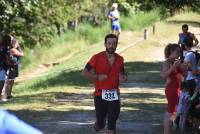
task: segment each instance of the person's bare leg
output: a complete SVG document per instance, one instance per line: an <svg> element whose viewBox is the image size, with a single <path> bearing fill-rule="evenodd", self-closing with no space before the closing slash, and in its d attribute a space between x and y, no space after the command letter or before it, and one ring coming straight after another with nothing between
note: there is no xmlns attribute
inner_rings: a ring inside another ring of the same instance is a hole
<svg viewBox="0 0 200 134"><path fill-rule="evenodd" d="M183 128L183 119L184 117L183 116L185 115L181 114L180 116L179 127L182 132Z"/></svg>
<svg viewBox="0 0 200 134"><path fill-rule="evenodd" d="M183 117L182 122L182 130L184 133L185 129L185 126L187 114L184 113L182 119Z"/></svg>
<svg viewBox="0 0 200 134"><path fill-rule="evenodd" d="M1 96L2 92L4 86L4 82L6 82L4 80L0 80L0 99L2 99L2 94Z"/></svg>
<svg viewBox="0 0 200 134"><path fill-rule="evenodd" d="M173 120L172 122L173 118L173 114L171 113L166 112L164 119L164 134L172 134L172 124Z"/></svg>
<svg viewBox="0 0 200 134"><path fill-rule="evenodd" d="M116 131L114 130L109 130L108 129L107 134L116 134Z"/></svg>
<svg viewBox="0 0 200 134"><path fill-rule="evenodd" d="M120 38L121 30L117 30L119 31L116 31L116 34L118 38L118 42L120 43Z"/></svg>
<svg viewBox="0 0 200 134"><path fill-rule="evenodd" d="M117 35L117 31L116 30L112 30L112 34Z"/></svg>
<svg viewBox="0 0 200 134"><path fill-rule="evenodd" d="M8 83L6 89L7 87L6 92L7 90L7 96L10 97L12 92L12 89L14 84L14 80L8 80Z"/></svg>
<svg viewBox="0 0 200 134"><path fill-rule="evenodd" d="M121 30L116 31L117 33L118 39L121 33Z"/></svg>

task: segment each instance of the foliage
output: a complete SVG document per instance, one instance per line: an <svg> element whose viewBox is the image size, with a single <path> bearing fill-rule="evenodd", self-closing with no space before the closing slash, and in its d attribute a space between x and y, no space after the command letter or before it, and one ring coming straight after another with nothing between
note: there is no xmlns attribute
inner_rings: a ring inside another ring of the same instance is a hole
<svg viewBox="0 0 200 134"><path fill-rule="evenodd" d="M72 21L77 20L87 23L89 22L95 26L102 26L106 20L107 13L111 6L113 2L117 2L119 4L119 8L121 15L130 16L134 14L140 13L141 11L146 12L159 7L162 9L161 12L165 18L167 16L168 12L172 15L178 11L184 9L190 9L194 11L199 11L200 1L198 0L100 0L64 0L54 1L48 0L0 0L0 34L9 33L17 37L24 46L25 47L34 48L36 45L49 46L53 43L52 40L56 36L68 31L67 26L68 22Z"/></svg>

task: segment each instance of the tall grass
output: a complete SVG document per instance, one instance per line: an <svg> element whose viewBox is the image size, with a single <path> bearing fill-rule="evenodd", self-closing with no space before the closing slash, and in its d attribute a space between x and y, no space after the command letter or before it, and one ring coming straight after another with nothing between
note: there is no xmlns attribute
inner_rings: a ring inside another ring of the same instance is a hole
<svg viewBox="0 0 200 134"><path fill-rule="evenodd" d="M122 17L121 20L121 26L123 30L140 30L150 25L151 25L160 19L161 15L160 16L160 11L157 9L146 13L141 12L137 14L131 15L128 17Z"/></svg>
<svg viewBox="0 0 200 134"><path fill-rule="evenodd" d="M103 25L100 27L94 27L90 24L86 23L81 24L79 27L77 33L78 31L80 37L81 35L85 40L89 41L90 44L92 44L96 42L98 42L104 38L105 34L109 33L109 23L107 22L105 22L104 25Z"/></svg>

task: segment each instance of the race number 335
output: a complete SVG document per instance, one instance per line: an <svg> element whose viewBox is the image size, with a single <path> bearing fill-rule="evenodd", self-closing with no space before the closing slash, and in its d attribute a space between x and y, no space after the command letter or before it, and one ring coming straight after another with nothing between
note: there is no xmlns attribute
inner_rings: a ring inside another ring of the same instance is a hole
<svg viewBox="0 0 200 134"><path fill-rule="evenodd" d="M117 92L117 90L115 89L111 89L113 90L102 90L102 99L108 101L114 101L119 99Z"/></svg>

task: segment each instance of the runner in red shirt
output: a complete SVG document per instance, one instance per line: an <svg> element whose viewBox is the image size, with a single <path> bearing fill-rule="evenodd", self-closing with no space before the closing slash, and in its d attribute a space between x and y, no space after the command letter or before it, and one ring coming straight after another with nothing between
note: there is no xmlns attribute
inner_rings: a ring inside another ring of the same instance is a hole
<svg viewBox="0 0 200 134"><path fill-rule="evenodd" d="M116 134L116 121L118 118L120 111L120 94L119 85L120 81L124 81L123 82L127 81L127 77L124 72L124 62L123 57L115 53L118 41L118 37L117 36L112 34L108 34L105 38L105 43L106 51L104 51L94 55L89 61L86 65L84 71L83 69L82 75L86 78L90 78L94 79L95 92L94 93L94 102L96 114L96 122L94 126L95 130L95 131L99 131L105 127L106 119L107 116L108 124L108 130L107 134Z"/></svg>

